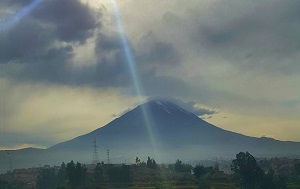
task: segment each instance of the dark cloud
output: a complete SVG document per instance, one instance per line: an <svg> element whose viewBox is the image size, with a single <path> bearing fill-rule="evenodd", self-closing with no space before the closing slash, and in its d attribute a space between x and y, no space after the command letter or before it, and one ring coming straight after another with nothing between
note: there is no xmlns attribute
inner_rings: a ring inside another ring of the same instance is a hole
<svg viewBox="0 0 300 189"><path fill-rule="evenodd" d="M31 15L26 18L10 31L0 36L1 43L0 48L0 59L1 63L10 63L9 67L13 67L18 64L24 64L21 68L8 76L16 80L46 82L69 85L88 85L96 87L120 87L133 89L132 78L124 48L122 45L120 37L115 33L107 34L100 32L96 40L95 52L96 56L96 62L83 66L79 69L71 69L70 66L74 57L73 47L77 41L81 43L89 38L95 28L99 29L100 24L96 23L91 10L86 6L78 1L70 0L51 0L42 3ZM180 89L186 88L185 83L179 78L175 76L163 76L157 72L162 65L173 66L179 63L180 59L178 54L172 45L159 40L150 32L139 40L139 45L134 47L129 42L129 47L133 53L131 58L135 59L137 72L145 95L156 95L161 93L165 95L169 95L177 90L179 85Z"/></svg>
<svg viewBox="0 0 300 189"><path fill-rule="evenodd" d="M121 40L116 34L111 36L106 35L102 33L99 33L98 38L97 36L97 41L96 45L95 50L96 53L101 55L102 54L108 52L114 51L118 51L122 50L122 45Z"/></svg>
<svg viewBox="0 0 300 189"><path fill-rule="evenodd" d="M16 11L21 8L27 5L33 1L34 0L1 0L0 3L0 10L3 9L10 9L11 13L13 11Z"/></svg>
<svg viewBox="0 0 300 189"><path fill-rule="evenodd" d="M85 66L77 70L70 69L66 63L70 60L70 56L72 56L72 47L66 47L59 49L54 49L45 56L44 58L48 60L48 64L30 64L21 76L24 77L29 77L35 80L44 80L49 82L72 85L90 85L96 87L123 87L133 91L132 81L132 77L124 50L119 38L115 35L107 35L100 33L97 39L95 50L97 60L96 64ZM182 94L188 91L186 85L182 79L172 76L164 76L157 73L158 68L153 68L153 65L147 64L137 63L137 73L139 77L141 85L144 90L145 95L156 95L160 94L165 95L170 95L175 92L178 92L179 87ZM134 54L138 52L133 49ZM64 61L59 62L59 59Z"/></svg>
<svg viewBox="0 0 300 189"><path fill-rule="evenodd" d="M78 0L45 0L37 6L31 14L24 17L18 24L7 31L0 33L0 63L18 62L19 63L36 63L36 60L41 60L47 54L55 48L57 48L57 52L63 48L59 47L64 42L68 42L68 45L75 45L71 42L78 42L82 43L86 41L101 24L97 22L92 10L86 5L85 5ZM11 4L21 4L19 8L23 7L31 1L17 1ZM42 62L47 64L48 59L43 59ZM62 62L63 64L63 60L56 60Z"/></svg>
<svg viewBox="0 0 300 189"><path fill-rule="evenodd" d="M35 0L4 0L2 1L8 5L18 5L20 7L21 6L25 6L29 4Z"/></svg>
<svg viewBox="0 0 300 189"><path fill-rule="evenodd" d="M141 81L142 87L146 96L153 96L158 95L171 96L176 94L177 95L183 96L189 93L189 88L187 84L182 78L174 76L159 75L157 72L157 69L151 69L144 73L141 77Z"/></svg>
<svg viewBox="0 0 300 189"><path fill-rule="evenodd" d="M13 62L18 61L22 63L29 61L31 62L42 54L44 54L47 49L52 42L56 38L48 30L44 28L35 20L30 19L26 19L22 22L21 22L11 30L8 32L0 33L0 63L7 63L13 61Z"/></svg>
<svg viewBox="0 0 300 189"><path fill-rule="evenodd" d="M165 42L161 41L155 37L155 35L151 32L149 32L149 33L145 35L140 39L138 44L136 48L136 58L139 63L144 64L150 64L165 65L174 66L180 63L181 59L177 51L173 46L172 44Z"/></svg>
<svg viewBox="0 0 300 189"><path fill-rule="evenodd" d="M300 69L300 64L298 64L300 44L300 40L298 34L300 31L300 24L299 20L300 4L298 1L290 1L287 3L280 1L259 1L247 2L243 2L233 4L229 7L225 2L218 2L222 5L216 5L211 11L209 19L201 19L197 22L189 23L194 25L192 31L191 43L195 44L197 49L205 53L205 56L213 56L221 57L234 64L243 71L256 69L271 73L281 73L285 74L298 73ZM194 11L190 14L193 18L200 15ZM239 10L243 10L242 14Z"/></svg>
<svg viewBox="0 0 300 189"><path fill-rule="evenodd" d="M71 83L72 78L70 68L69 70L68 62L72 56L73 52L72 46L65 46L67 47L56 48L52 48L46 51L44 55L39 57L34 60L36 61L25 65L19 72L14 75L14 79L34 81L43 81L57 83L61 83L61 84L69 82Z"/></svg>
<svg viewBox="0 0 300 189"><path fill-rule="evenodd" d="M126 54L120 38L117 33L108 33L102 32L101 24L95 16L94 11L82 3L78 0L45 0L30 14L8 32L0 34L0 63L10 64L7 67L14 71L8 74L11 79L25 81L34 81L75 86L82 85L89 85L95 87L117 87L126 88L130 91L134 91L132 78ZM161 67L177 66L181 61L180 56L174 47L169 43L159 40L151 31L140 39L136 46L128 44L136 64L136 71L145 95L156 95L160 94L167 95L177 92L187 91L186 83L179 77L175 76L163 76ZM95 46L96 62L88 63L78 69L69 67L74 59L74 47L82 44L93 35L96 31L98 32ZM28 5L31 1L17 1L13 4L22 7ZM19 65L19 69L11 69L17 65Z"/></svg>
<svg viewBox="0 0 300 189"><path fill-rule="evenodd" d="M72 41L79 42L83 42L93 34L95 28L100 26L102 23L98 23L96 18L91 9L86 5L77 0L47 0L39 6L33 13L34 17L44 22L44 24L50 24L54 27L54 31L56 32L59 39L63 41L72 42Z"/></svg>
<svg viewBox="0 0 300 189"><path fill-rule="evenodd" d="M157 46L168 46L171 50L164 51L167 55L160 56L161 54L157 55L155 51L148 51L144 54L145 51L141 52L142 47L138 46L134 48L131 44L126 48L130 48L133 53L132 55L135 60L138 77L140 79L140 83L143 90L144 94L148 96L160 94L163 95L170 95L176 91L177 93L179 88L182 89L179 91L184 91L187 87L183 80L177 77L171 76L166 76L160 75L156 72L160 68L155 61L161 62L161 64L173 64L167 61L172 60L165 57L169 56L173 56L170 54L174 54L174 58L178 57L177 56L170 44L165 44L156 40L152 45ZM121 43L121 39L115 35L107 36L109 35L100 34L98 38L95 50L98 60L98 68L97 70L105 72L100 75L105 76L101 79L107 84L113 86L125 86L132 85L132 78L131 73L129 69L128 61L124 51L124 48ZM142 38L140 43L138 44L143 44L145 39ZM112 67L111 72L105 70ZM150 55L154 57L157 56L156 58L150 59ZM178 62L172 62L175 64ZM178 59L176 61L179 61L179 57Z"/></svg>

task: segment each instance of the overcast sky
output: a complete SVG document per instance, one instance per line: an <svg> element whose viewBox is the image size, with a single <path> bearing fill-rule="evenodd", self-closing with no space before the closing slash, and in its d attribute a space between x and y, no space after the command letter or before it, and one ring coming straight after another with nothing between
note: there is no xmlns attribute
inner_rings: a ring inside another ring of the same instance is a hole
<svg viewBox="0 0 300 189"><path fill-rule="evenodd" d="M151 97L162 96L170 98L207 121L219 127L251 136L260 137L264 136L282 140L300 141L300 2L295 0L288 1L274 0L233 0L229 1L217 0L142 0L116 0L117 10L112 6L113 0L0 0L0 67L1 95L0 104L1 110L0 149L14 149L32 146L44 148L89 132L102 126ZM141 98L136 92L132 73L135 73L141 88ZM135 67L135 72L130 69L124 41L128 48ZM120 15L120 26L115 22Z"/></svg>

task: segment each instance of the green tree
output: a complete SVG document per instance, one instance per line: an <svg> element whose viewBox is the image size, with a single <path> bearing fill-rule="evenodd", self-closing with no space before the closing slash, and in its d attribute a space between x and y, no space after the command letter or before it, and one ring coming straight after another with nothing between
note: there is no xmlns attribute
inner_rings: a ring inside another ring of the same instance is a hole
<svg viewBox="0 0 300 189"><path fill-rule="evenodd" d="M147 163L147 167L150 168L152 167L152 162L149 156L148 155Z"/></svg>
<svg viewBox="0 0 300 189"><path fill-rule="evenodd" d="M269 169L267 173L264 177L262 186L264 186L261 188L275 188L273 187L274 173L275 173L273 169Z"/></svg>
<svg viewBox="0 0 300 189"><path fill-rule="evenodd" d="M63 184L67 178L66 166L64 162L61 164L61 166L57 175L57 182L59 186L63 185Z"/></svg>
<svg viewBox="0 0 300 189"><path fill-rule="evenodd" d="M96 183L97 182L101 182L103 178L103 171L101 167L101 164L99 163L98 162L95 168L95 176L94 174L95 178Z"/></svg>
<svg viewBox="0 0 300 189"><path fill-rule="evenodd" d="M175 165L174 163L174 168L176 172L182 172L183 168L182 161L178 159L177 158Z"/></svg>
<svg viewBox="0 0 300 189"><path fill-rule="evenodd" d="M206 174L205 167L202 165L196 165L193 170L195 178L199 179L200 177Z"/></svg>
<svg viewBox="0 0 300 189"><path fill-rule="evenodd" d="M40 170L39 175L38 173L37 179L36 188L41 189L48 189L55 188L56 182L56 177L54 168L50 168L48 169L44 169Z"/></svg>
<svg viewBox="0 0 300 189"><path fill-rule="evenodd" d="M136 164L140 164L141 162L141 161L137 156L135 160Z"/></svg>
<svg viewBox="0 0 300 189"><path fill-rule="evenodd" d="M294 165L294 172L296 175L300 175L300 160L297 160Z"/></svg>
<svg viewBox="0 0 300 189"><path fill-rule="evenodd" d="M219 167L219 163L217 162L215 163L213 168L214 172L219 172L220 168Z"/></svg>
<svg viewBox="0 0 300 189"><path fill-rule="evenodd" d="M148 155L147 163L147 167L151 169L156 169L157 168L157 164L155 160L150 158Z"/></svg>
<svg viewBox="0 0 300 189"><path fill-rule="evenodd" d="M153 158L152 161L152 168L155 169L157 168L157 164L155 160Z"/></svg>
<svg viewBox="0 0 300 189"><path fill-rule="evenodd" d="M234 173L235 177L240 185L242 187L246 189L251 189L262 188L262 182L264 178L264 173L262 169L258 166L256 161L254 157L248 152L244 153L245 152L241 152L236 155L236 159L232 161L231 169Z"/></svg>
<svg viewBox="0 0 300 189"><path fill-rule="evenodd" d="M176 172L190 172L192 168L192 167L191 165L182 163L182 161L178 159L177 160L174 165L174 168Z"/></svg>
<svg viewBox="0 0 300 189"><path fill-rule="evenodd" d="M81 185L85 184L86 178L86 173L87 169L78 162L76 164L75 174L76 182L77 185Z"/></svg>
<svg viewBox="0 0 300 189"><path fill-rule="evenodd" d="M72 186L75 186L76 184L76 167L73 160L69 163L67 163L66 169L67 175L69 182Z"/></svg>
<svg viewBox="0 0 300 189"><path fill-rule="evenodd" d="M72 187L79 186L84 184L86 179L86 173L87 169L78 162L77 162L75 166L75 164L72 159L72 161L69 163L67 163L66 170L67 175L69 182Z"/></svg>
<svg viewBox="0 0 300 189"><path fill-rule="evenodd" d="M123 183L127 183L131 181L131 170L129 165L124 165L124 164L121 166L116 166L118 167L112 166L110 166L106 172L108 177L110 181L114 182Z"/></svg>
<svg viewBox="0 0 300 189"><path fill-rule="evenodd" d="M273 180L273 186L272 184L273 188L271 189L286 189L287 187L287 178L285 176L281 175L280 175Z"/></svg>

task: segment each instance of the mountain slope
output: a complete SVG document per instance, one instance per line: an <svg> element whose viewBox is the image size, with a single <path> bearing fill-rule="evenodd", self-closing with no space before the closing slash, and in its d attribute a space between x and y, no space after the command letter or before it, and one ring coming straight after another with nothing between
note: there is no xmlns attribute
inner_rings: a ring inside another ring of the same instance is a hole
<svg viewBox="0 0 300 189"><path fill-rule="evenodd" d="M238 151L250 151L254 154L261 156L274 156L299 155L296 149L300 147L300 143L292 142L283 142L268 138L255 138L224 130L208 123L204 121L195 115L168 101L154 100L146 103L126 113L105 126L69 141L58 144L48 149L54 151L61 150L65 151L70 150L81 151L86 150L91 152L91 142L95 136L101 150L110 149L116 153L131 158L137 154L144 156L153 155L165 161L174 155L179 154L176 158L193 159L218 156L223 157L233 157Z"/></svg>
<svg viewBox="0 0 300 189"><path fill-rule="evenodd" d="M264 157L279 156L300 156L300 142L287 142L279 141L269 138L259 138L251 137L229 131L224 130L206 122L195 115L170 102L162 100L153 100L141 105L130 111L106 125L91 132L68 141L60 143L44 150L18 150L13 152L13 159L15 167L28 167L46 164L57 165L63 161L68 162L72 160L87 163L92 162L93 153L92 142L95 136L97 141L99 157L100 160L106 161L106 150L110 149L110 161L116 163L133 162L136 156L143 160L149 156L153 157L159 162L175 162L176 159L189 160L198 160L216 157L225 158L234 158L235 154L241 151L248 151L256 156ZM0 167L8 169L9 159L7 156L0 161ZM6 156L4 151L2 157Z"/></svg>

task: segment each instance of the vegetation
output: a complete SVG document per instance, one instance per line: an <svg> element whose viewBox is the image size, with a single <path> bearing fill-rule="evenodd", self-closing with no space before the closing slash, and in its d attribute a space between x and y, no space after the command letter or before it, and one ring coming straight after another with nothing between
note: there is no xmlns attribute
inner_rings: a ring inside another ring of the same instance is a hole
<svg viewBox="0 0 300 189"><path fill-rule="evenodd" d="M191 172L192 168L192 167L191 165L182 163L182 161L178 159L174 165L174 168L176 172Z"/></svg>
<svg viewBox="0 0 300 189"><path fill-rule="evenodd" d="M0 189L22 189L26 186L23 185L25 184L19 181L15 181L11 182L0 180Z"/></svg>
<svg viewBox="0 0 300 189"><path fill-rule="evenodd" d="M150 158L149 156L147 162L147 167L151 169L156 169L157 167L156 161L155 160Z"/></svg>
<svg viewBox="0 0 300 189"><path fill-rule="evenodd" d="M294 171L295 175L300 176L300 160L297 160L294 165Z"/></svg>
<svg viewBox="0 0 300 189"><path fill-rule="evenodd" d="M232 161L232 163L231 168L234 173L235 178L240 188L247 189L283 189L287 188L286 182L286 178L285 177L281 175L277 176L274 175L274 170L270 169L268 171L265 175L265 173L260 167L257 163L255 158L249 153L240 152L240 153L236 155L236 159Z"/></svg>
<svg viewBox="0 0 300 189"><path fill-rule="evenodd" d="M55 173L55 169L54 168L50 168L48 169L42 169L39 174L37 178L37 182L36 186L38 189L55 188L57 180L58 179Z"/></svg>
<svg viewBox="0 0 300 189"><path fill-rule="evenodd" d="M118 182L123 184L125 183L129 183L131 180L131 173L130 166L128 165L124 165L124 164L120 166L109 166L106 173L110 182Z"/></svg>
<svg viewBox="0 0 300 189"><path fill-rule="evenodd" d="M72 161L67 164L63 163L58 167L51 167L39 168L36 177L35 185L29 187L28 183L23 183L17 180L18 177L10 175L10 180L0 179L0 189L20 188L67 189L75 189L88 188L95 189L99 188L108 189L124 188L133 189L197 189L296 189L300 188L299 170L299 160L293 160L291 167L291 174L283 175L279 174L280 169L272 169L273 163L266 159L262 160L257 163L256 159L250 153L239 152L231 164L232 174L226 174L219 170L219 165L217 164L213 167L206 167L200 164L194 166L184 163L178 159L175 163L166 165L162 164L157 164L153 158L148 157L147 163L142 162L138 157L135 165L114 164L108 165L100 162L96 165L84 165L79 162L75 163ZM264 167L269 170L262 169L259 164L263 162Z"/></svg>
<svg viewBox="0 0 300 189"><path fill-rule="evenodd" d="M36 188L41 189L49 189L56 188L60 186L70 186L73 188L83 186L85 183L87 175L87 169L78 162L76 164L72 161L66 165L63 162L58 172L53 168L49 168L41 169L37 177L36 186Z"/></svg>

